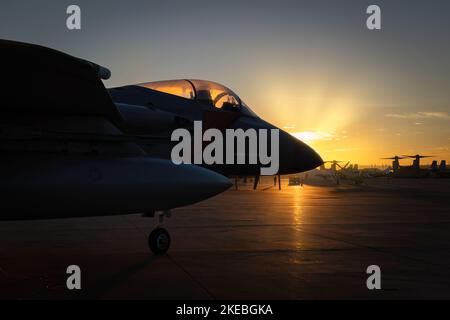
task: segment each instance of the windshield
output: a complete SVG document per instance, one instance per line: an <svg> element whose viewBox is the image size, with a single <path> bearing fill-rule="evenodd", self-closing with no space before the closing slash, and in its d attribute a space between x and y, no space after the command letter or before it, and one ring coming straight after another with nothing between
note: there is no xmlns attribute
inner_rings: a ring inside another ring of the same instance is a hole
<svg viewBox="0 0 450 320"><path fill-rule="evenodd" d="M154 90L201 102L210 106L227 111L236 112L241 112L246 115L256 117L256 115L233 91L222 85L211 81L188 79L190 80L173 80L153 82L138 84L138 86L145 87Z"/></svg>
<svg viewBox="0 0 450 320"><path fill-rule="evenodd" d="M144 87L158 91L178 96L189 99L195 99L195 93L194 89L189 81L183 80L170 80L168 81L162 81L143 83L137 85L143 87Z"/></svg>
<svg viewBox="0 0 450 320"><path fill-rule="evenodd" d="M196 93L196 98L197 100L215 107L221 109L232 111L237 111L240 105L240 100L238 96L232 91L224 86L217 83L208 81L200 80L189 80L193 85L195 89Z"/></svg>

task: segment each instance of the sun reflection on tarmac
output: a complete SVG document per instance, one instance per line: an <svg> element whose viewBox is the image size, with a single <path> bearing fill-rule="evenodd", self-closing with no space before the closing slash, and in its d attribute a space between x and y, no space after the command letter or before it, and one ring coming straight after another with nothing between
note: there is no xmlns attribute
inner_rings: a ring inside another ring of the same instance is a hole
<svg viewBox="0 0 450 320"><path fill-rule="evenodd" d="M302 249L301 234L301 226L304 222L304 218L302 210L302 205L303 201L302 200L304 196L303 191L303 187L299 186L294 186L296 187L292 187L292 191L293 195L292 194L293 208L293 223L295 232L294 233L295 237L294 241L295 245L295 249Z"/></svg>

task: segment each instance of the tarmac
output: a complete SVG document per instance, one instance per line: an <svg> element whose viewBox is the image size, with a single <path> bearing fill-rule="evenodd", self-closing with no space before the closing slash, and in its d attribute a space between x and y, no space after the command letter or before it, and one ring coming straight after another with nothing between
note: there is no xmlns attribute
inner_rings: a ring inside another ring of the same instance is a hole
<svg viewBox="0 0 450 320"><path fill-rule="evenodd" d="M274 187L272 178L264 178L256 191L252 190L252 183L240 184L237 191L233 188L223 194L191 206L173 210L171 218L165 220L164 225L171 233L172 245L167 255L153 256L147 246L147 236L155 225L154 219L135 215L55 220L0 222L0 299L296 299L450 299L450 180L391 179L381 178L367 180L363 185L317 186L287 186L287 179L282 179L282 191ZM82 290L68 290L66 286L66 267L77 264L81 268ZM365 284L369 275L365 271L369 265L378 265L381 270L381 290L369 290Z"/></svg>

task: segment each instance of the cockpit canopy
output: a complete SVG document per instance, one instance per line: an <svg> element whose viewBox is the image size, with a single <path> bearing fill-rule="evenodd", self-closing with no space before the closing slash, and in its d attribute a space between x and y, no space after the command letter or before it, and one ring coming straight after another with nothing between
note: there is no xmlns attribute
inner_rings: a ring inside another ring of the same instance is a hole
<svg viewBox="0 0 450 320"><path fill-rule="evenodd" d="M252 117L257 115L231 90L220 84L211 81L197 80L190 80L173 80L150 82L138 84L139 86L189 99L193 100L227 111L241 112Z"/></svg>

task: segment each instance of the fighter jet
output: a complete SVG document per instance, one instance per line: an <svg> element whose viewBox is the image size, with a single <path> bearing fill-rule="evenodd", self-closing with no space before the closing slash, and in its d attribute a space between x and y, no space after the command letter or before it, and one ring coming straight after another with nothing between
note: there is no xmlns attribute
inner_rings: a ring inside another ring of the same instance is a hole
<svg viewBox="0 0 450 320"><path fill-rule="evenodd" d="M257 116L232 90L215 82L196 80L179 80L151 82L106 89L102 81L110 77L111 72L98 64L41 46L0 39L1 62L0 121L0 192L2 196L0 207L0 220L44 219L132 214L139 213L161 219L169 214L171 209L195 203L223 192L231 186L229 175L258 175L264 164L174 164L169 156L174 144L169 134L180 127L192 130L194 121L203 121L203 129L214 128L222 131L229 128L279 129ZM280 129L279 134L279 174L297 173L312 169L322 164L322 159L313 149ZM152 253L166 253L170 245L170 234L159 225L149 236L148 243Z"/></svg>

